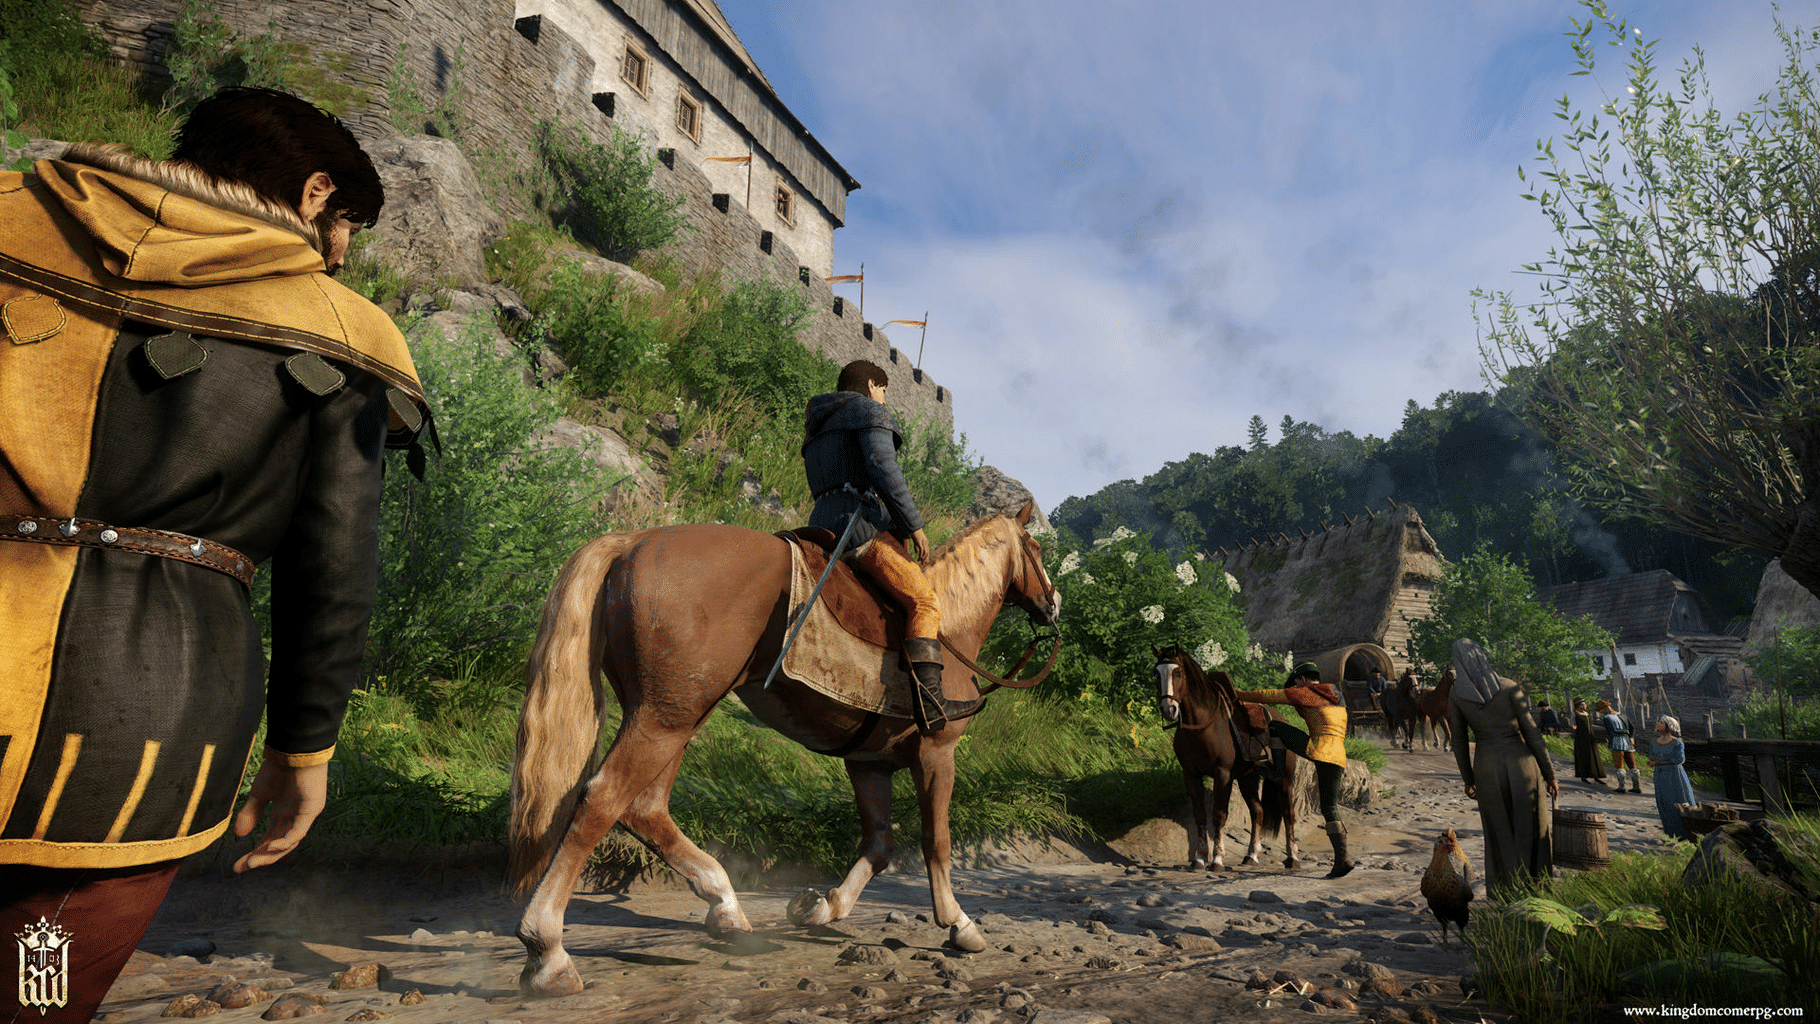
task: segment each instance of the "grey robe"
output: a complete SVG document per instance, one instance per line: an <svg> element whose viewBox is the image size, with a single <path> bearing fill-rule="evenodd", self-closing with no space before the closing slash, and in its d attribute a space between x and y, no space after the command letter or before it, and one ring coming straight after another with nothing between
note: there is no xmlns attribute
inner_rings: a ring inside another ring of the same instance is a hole
<svg viewBox="0 0 1820 1024"><path fill-rule="evenodd" d="M1546 783L1554 778L1552 765L1538 729L1531 718L1526 695L1516 682L1500 677L1498 690L1482 705L1473 704L1456 688L1449 702L1449 719L1453 729L1455 755L1464 783L1477 786L1477 799L1485 835L1485 874L1488 892L1525 871L1544 878L1552 875L1552 813L1546 802ZM1476 749L1468 754L1468 731Z"/></svg>

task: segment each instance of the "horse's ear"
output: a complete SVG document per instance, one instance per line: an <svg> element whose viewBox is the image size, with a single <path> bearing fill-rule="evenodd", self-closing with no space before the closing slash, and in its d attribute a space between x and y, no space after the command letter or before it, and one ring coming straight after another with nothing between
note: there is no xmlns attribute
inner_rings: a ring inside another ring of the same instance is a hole
<svg viewBox="0 0 1820 1024"><path fill-rule="evenodd" d="M1028 524L1032 518L1036 507L1033 498L1018 512L1015 520L1020 526L1024 526Z"/></svg>
<svg viewBox="0 0 1820 1024"><path fill-rule="evenodd" d="M1154 645L1152 645L1153 656L1161 660L1163 656L1163 652L1161 648Z"/></svg>

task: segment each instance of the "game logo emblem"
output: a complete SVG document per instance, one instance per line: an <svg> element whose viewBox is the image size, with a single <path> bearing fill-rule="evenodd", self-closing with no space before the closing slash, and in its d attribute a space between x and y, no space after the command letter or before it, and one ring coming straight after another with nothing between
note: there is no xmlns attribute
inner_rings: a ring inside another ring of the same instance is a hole
<svg viewBox="0 0 1820 1024"><path fill-rule="evenodd" d="M18 983L18 1000L22 1007L36 1007L43 1016L52 1007L65 1007L68 1001L68 970L71 935L41 917L38 923L17 934L19 964Z"/></svg>

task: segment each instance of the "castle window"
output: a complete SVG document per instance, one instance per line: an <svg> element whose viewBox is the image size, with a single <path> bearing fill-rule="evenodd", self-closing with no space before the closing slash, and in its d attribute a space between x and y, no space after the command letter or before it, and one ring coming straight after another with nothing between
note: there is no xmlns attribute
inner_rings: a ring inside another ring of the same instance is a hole
<svg viewBox="0 0 1820 1024"><path fill-rule="evenodd" d="M794 194L789 188L780 183L776 186L775 206L778 217L786 223L794 225Z"/></svg>
<svg viewBox="0 0 1820 1024"><path fill-rule="evenodd" d="M676 127L686 136L695 141L700 142L702 105L685 92L679 92L676 113Z"/></svg>
<svg viewBox="0 0 1820 1024"><path fill-rule="evenodd" d="M1601 655L1595 655L1594 658L1596 670L1596 674L1603 675L1605 671L1605 658Z"/></svg>
<svg viewBox="0 0 1820 1024"><path fill-rule="evenodd" d="M1626 653L1624 656L1624 663L1628 666L1635 666L1637 663L1637 656L1633 653Z"/></svg>
<svg viewBox="0 0 1820 1024"><path fill-rule="evenodd" d="M628 42L626 44L621 66L621 75L640 96L648 96L649 74L650 61L641 49Z"/></svg>

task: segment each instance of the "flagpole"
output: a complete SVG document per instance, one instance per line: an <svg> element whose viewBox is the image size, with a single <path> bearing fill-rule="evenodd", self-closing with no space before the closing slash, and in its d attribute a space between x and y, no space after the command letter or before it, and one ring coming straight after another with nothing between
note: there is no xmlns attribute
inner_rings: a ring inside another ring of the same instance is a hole
<svg viewBox="0 0 1820 1024"><path fill-rule="evenodd" d="M864 266L863 261L860 265L860 271L861 275L860 282L860 313L862 320L864 315L863 306L864 280Z"/></svg>
<svg viewBox="0 0 1820 1024"><path fill-rule="evenodd" d="M916 364L916 368L920 370L920 363L926 343L927 323L928 311L925 311L925 315L922 327L922 337L919 343L919 352Z"/></svg>
<svg viewBox="0 0 1820 1024"><path fill-rule="evenodd" d="M746 160L746 164L748 169L745 207L749 214L752 208L750 199L752 175L752 149L750 139L748 145L748 152Z"/></svg>

